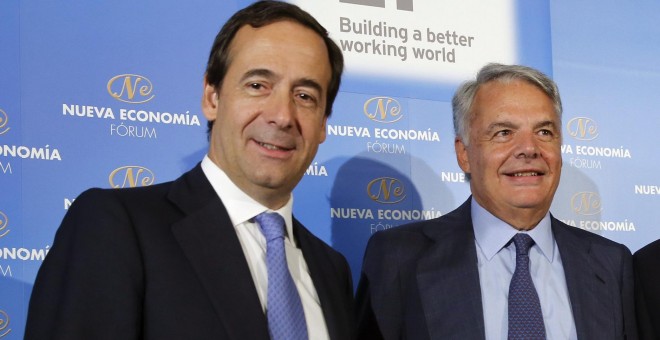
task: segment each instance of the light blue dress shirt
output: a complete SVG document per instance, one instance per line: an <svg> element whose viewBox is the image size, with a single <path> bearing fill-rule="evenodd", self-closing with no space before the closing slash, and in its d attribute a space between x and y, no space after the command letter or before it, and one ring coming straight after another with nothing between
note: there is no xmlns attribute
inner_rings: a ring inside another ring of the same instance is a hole
<svg viewBox="0 0 660 340"><path fill-rule="evenodd" d="M516 258L515 246L511 240L515 234L521 232L496 217L479 205L473 198L471 213L474 228L485 325L486 339L507 339L508 331L508 294L510 281L515 270ZM576 330L571 308L561 257L551 229L551 221L549 212L534 229L526 232L535 242L529 253L530 261L530 273L539 297L543 315L547 339L577 339Z"/></svg>

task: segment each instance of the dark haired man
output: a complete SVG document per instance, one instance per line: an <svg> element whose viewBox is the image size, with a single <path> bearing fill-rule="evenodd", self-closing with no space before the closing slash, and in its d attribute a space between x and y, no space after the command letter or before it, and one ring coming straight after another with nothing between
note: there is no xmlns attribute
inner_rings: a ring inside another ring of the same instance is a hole
<svg viewBox="0 0 660 340"><path fill-rule="evenodd" d="M310 15L294 5L275 1L260 1L236 13L221 29L211 50L204 81L202 109L209 122L209 153L199 165L175 181L144 188L86 191L72 205L56 235L54 245L39 271L31 299L25 339L352 339L352 282L346 259L304 228L292 215L292 193L325 138L326 122L339 87L343 64L342 52L328 37L326 30Z"/></svg>

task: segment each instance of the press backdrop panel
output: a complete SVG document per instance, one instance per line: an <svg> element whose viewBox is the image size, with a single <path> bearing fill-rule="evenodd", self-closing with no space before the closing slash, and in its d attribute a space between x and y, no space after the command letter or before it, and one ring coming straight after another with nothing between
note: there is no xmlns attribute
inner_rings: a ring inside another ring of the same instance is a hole
<svg viewBox="0 0 660 340"><path fill-rule="evenodd" d="M327 138L294 194L294 214L313 232L347 256L357 283L364 247L371 234L409 222L441 216L458 206L469 196L469 187L454 158L450 100L455 88L488 61L531 65L554 77L560 86L565 106L562 180L551 211L560 219L627 245L634 250L660 237L660 231L653 222L660 218L657 137L659 100L655 88L660 76L657 38L660 29L651 22L660 5L636 4L634 9L592 1L578 4L542 1L374 0L303 0L292 1L315 15L345 52L346 73L327 128ZM230 15L252 1L161 2L157 1L97 3L86 1L50 2L8 0L0 2L0 323L0 339L22 339L30 292L38 269L50 246L60 221L75 198L88 187L124 187L148 185L173 180L201 160L207 148L206 123L200 109L204 65L215 34Z"/></svg>

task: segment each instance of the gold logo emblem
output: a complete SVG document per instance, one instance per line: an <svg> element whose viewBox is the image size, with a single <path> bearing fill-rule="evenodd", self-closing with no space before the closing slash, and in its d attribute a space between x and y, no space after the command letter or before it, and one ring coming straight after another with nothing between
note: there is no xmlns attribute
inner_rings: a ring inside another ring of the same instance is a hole
<svg viewBox="0 0 660 340"><path fill-rule="evenodd" d="M395 99L388 97L375 97L368 100L364 103L364 113L371 120L382 123L393 123L403 118L401 104Z"/></svg>
<svg viewBox="0 0 660 340"><path fill-rule="evenodd" d="M1 211L0 212L0 238L1 238L8 234L10 230L8 229L7 229L9 222L9 220L6 214Z"/></svg>
<svg viewBox="0 0 660 340"><path fill-rule="evenodd" d="M570 136L578 140L592 140L597 138L599 133L597 124L593 119L585 117L577 117L572 119L567 123L566 128Z"/></svg>
<svg viewBox="0 0 660 340"><path fill-rule="evenodd" d="M121 74L123 75L118 75L110 79L107 84L107 91L112 97L122 102L138 104L147 102L154 98L153 90L153 86L151 82L148 78L134 74Z"/></svg>
<svg viewBox="0 0 660 340"><path fill-rule="evenodd" d="M0 135L4 134L5 133L10 129L8 126L9 117L8 116L4 110L0 109Z"/></svg>
<svg viewBox="0 0 660 340"><path fill-rule="evenodd" d="M9 328L9 324L10 320L8 314L2 310L0 310L0 338L2 338L12 331Z"/></svg>
<svg viewBox="0 0 660 340"><path fill-rule="evenodd" d="M392 204L400 202L406 197L405 190L403 183L396 178L388 177L382 177L373 180L367 184L367 193L371 199L377 202L387 204Z"/></svg>
<svg viewBox="0 0 660 340"><path fill-rule="evenodd" d="M112 188L136 187L141 186L148 186L153 184L155 179L154 173L146 167L138 166L125 166L114 169L109 176L109 182Z"/></svg>
<svg viewBox="0 0 660 340"><path fill-rule="evenodd" d="M572 196L571 201L571 206L573 211L578 214L583 215L596 215L602 211L602 204L601 199L597 193L593 192L578 192Z"/></svg>

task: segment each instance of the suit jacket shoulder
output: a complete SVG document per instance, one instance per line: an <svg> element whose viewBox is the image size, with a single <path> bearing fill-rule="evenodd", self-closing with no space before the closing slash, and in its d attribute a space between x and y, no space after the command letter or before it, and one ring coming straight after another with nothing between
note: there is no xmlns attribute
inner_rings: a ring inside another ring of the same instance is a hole
<svg viewBox="0 0 660 340"><path fill-rule="evenodd" d="M552 229L561 256L578 338L583 339L616 339L620 338L637 339L637 332L634 302L632 256L627 247L596 234L567 225L552 217Z"/></svg>
<svg viewBox="0 0 660 340"><path fill-rule="evenodd" d="M656 240L640 249L634 254L635 293L637 317L640 339L658 339L660 336L660 270L660 240Z"/></svg>
<svg viewBox="0 0 660 340"><path fill-rule="evenodd" d="M361 278L357 294L359 334L367 338L398 339L402 338L425 339L484 339L483 316L475 245L470 210L470 199L461 206L448 214L435 219L415 223L379 232L373 235L368 244L364 259ZM466 320L470 320L471 326L465 327Z"/></svg>
<svg viewBox="0 0 660 340"><path fill-rule="evenodd" d="M238 240L222 204L198 166L175 181L142 188L124 189L92 189L81 194L71 206L57 232L53 245L39 271L31 297L25 339L162 339L195 338L238 339L246 338L269 339L265 318L255 289L245 288L254 286ZM245 324L246 316L254 321Z"/></svg>

